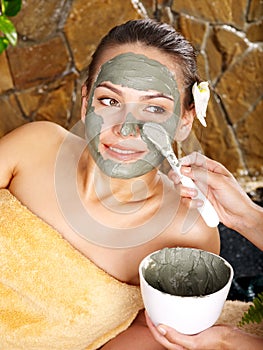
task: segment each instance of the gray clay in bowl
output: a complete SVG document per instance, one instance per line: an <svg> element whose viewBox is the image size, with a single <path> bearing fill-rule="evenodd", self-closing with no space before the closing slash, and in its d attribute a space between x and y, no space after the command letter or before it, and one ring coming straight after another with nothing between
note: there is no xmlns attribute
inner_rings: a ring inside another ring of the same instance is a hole
<svg viewBox="0 0 263 350"><path fill-rule="evenodd" d="M202 296L214 293L224 287L227 283L231 273L230 269L222 259L216 255L201 250L188 248L165 248L151 255L148 265L141 270L145 279L152 287L166 293L179 296Z"/></svg>

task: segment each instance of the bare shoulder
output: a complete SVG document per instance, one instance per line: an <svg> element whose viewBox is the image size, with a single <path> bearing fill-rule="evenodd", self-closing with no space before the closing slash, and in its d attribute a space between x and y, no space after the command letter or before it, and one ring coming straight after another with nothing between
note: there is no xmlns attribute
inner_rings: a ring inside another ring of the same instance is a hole
<svg viewBox="0 0 263 350"><path fill-rule="evenodd" d="M67 130L57 124L51 122L41 121L33 122L25 124L19 128L15 129L0 139L1 145L7 143L11 146L13 142L17 143L21 143L25 146L29 145L31 142L35 142L37 140L40 142L44 137L47 142L47 136L50 141L54 141L58 142L62 140L65 136L67 132Z"/></svg>
<svg viewBox="0 0 263 350"><path fill-rule="evenodd" d="M4 151L5 158L10 157L13 161L17 158L23 158L26 154L32 156L35 154L42 155L44 153L56 151L59 146L65 138L69 133L67 130L59 125L52 122L40 121L36 122L28 123L12 131L1 139L0 140L0 154Z"/></svg>
<svg viewBox="0 0 263 350"><path fill-rule="evenodd" d="M41 159L45 162L45 155L52 157L53 152L55 154L59 146L69 131L54 123L48 122L33 122L24 125L12 131L0 139L0 166L1 170L0 179L0 188L7 187L11 179L28 163L34 164L36 159Z"/></svg>

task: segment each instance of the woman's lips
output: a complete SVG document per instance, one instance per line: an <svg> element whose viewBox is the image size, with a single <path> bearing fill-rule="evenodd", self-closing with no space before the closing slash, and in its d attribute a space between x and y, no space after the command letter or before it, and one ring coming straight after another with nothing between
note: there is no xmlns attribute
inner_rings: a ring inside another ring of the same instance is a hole
<svg viewBox="0 0 263 350"><path fill-rule="evenodd" d="M117 146L109 146L104 144L103 147L104 148L104 152L102 153L104 158L110 158L115 160L124 161L134 161L140 159L144 155L146 151L142 150L131 149L125 148L121 148Z"/></svg>
<svg viewBox="0 0 263 350"><path fill-rule="evenodd" d="M137 151L122 149L114 147L109 146L109 149L114 152L116 152L122 154L132 154L137 153Z"/></svg>

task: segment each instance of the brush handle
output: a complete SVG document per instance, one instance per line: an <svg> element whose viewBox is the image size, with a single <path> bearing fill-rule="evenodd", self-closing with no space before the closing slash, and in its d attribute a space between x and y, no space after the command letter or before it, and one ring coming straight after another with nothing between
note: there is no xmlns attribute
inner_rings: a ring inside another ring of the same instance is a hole
<svg viewBox="0 0 263 350"><path fill-rule="evenodd" d="M181 167L179 162L172 149L170 152L165 153L165 155L169 163L174 171L179 175L181 183L183 184L183 186L196 189L198 193L197 197L195 197L195 199L199 199L203 201L203 203L204 203L202 207L198 207L198 210L206 224L210 227L216 227L219 223L219 219L218 215L216 211L210 202L196 185L192 179L186 176L182 175L180 169Z"/></svg>
<svg viewBox="0 0 263 350"><path fill-rule="evenodd" d="M193 188L197 190L198 194L195 198L195 199L199 199L203 201L203 206L198 208L198 210L200 213L203 219L209 227L216 227L219 223L219 219L218 215L216 211L210 202L196 185L191 178L185 176L181 174L179 169L177 167L177 172L180 173L181 179L180 179L183 186Z"/></svg>
<svg viewBox="0 0 263 350"><path fill-rule="evenodd" d="M203 219L209 227L216 227L219 223L219 219L217 213L214 208L210 202L201 191L195 184L192 179L181 174L180 169L180 165L171 145L169 136L164 128L160 124L152 123L145 123L143 126L143 131L148 139L153 143L157 149L165 157L166 157L173 170L180 176L181 182L184 186L196 189L198 193L197 198L203 201L203 206L198 208L198 212L199 211Z"/></svg>

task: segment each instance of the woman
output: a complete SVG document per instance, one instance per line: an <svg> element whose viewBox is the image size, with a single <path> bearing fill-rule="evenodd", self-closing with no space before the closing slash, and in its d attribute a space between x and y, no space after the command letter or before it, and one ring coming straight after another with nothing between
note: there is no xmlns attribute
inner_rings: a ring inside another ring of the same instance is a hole
<svg viewBox="0 0 263 350"><path fill-rule="evenodd" d="M189 210L170 180L157 170L163 159L142 131L143 124L149 121L161 124L174 139L181 141L188 137L195 114L192 92L192 86L198 80L195 56L192 46L171 27L147 19L130 21L111 30L102 40L93 56L82 92L82 120L85 124L86 141L53 123L41 122L28 124L12 132L0 140L0 169L0 188L6 188L33 212L57 230L76 249L98 266L119 281L134 285L139 285L138 269L139 263L148 254L163 247L188 246L219 253L219 237L217 229L207 227L196 210ZM143 313L141 312L129 328L105 345L103 349L129 348L140 349L162 349L148 330ZM182 235L183 227L187 229L187 233Z"/></svg>

